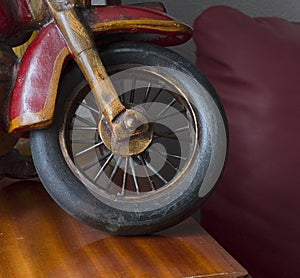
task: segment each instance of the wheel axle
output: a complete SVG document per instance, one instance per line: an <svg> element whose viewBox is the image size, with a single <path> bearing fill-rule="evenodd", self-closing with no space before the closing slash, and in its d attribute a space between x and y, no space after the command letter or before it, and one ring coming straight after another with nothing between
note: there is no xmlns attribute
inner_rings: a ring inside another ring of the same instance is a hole
<svg viewBox="0 0 300 278"><path fill-rule="evenodd" d="M115 154L122 156L128 156L137 155L143 152L150 144L152 142L153 134L152 126L144 115L145 113L144 109L138 106L132 106L131 109L126 109L122 114L118 116L112 124L103 116L102 116L100 121L98 127L99 134L105 146Z"/></svg>

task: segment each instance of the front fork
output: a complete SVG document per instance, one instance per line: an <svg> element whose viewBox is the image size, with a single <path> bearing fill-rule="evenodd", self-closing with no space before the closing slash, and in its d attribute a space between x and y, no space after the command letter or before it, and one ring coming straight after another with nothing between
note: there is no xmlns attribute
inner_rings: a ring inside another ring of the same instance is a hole
<svg viewBox="0 0 300 278"><path fill-rule="evenodd" d="M99 120L98 128L99 134L105 145L113 152L122 156L135 155L140 153L146 149L152 140L152 133L151 129L141 107L136 108L126 109L120 100L114 86L111 81L105 69L99 56L91 34L88 29L82 22L78 16L75 9L76 0L46 0L52 15L58 27L66 40L68 47L74 59L83 73L91 89L97 105L103 116Z"/></svg>

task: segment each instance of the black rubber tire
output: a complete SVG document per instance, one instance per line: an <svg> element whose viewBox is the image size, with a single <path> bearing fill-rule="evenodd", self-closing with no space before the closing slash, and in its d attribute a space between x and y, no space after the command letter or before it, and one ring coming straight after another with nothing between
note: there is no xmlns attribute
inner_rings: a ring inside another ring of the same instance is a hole
<svg viewBox="0 0 300 278"><path fill-rule="evenodd" d="M192 64L177 54L162 47L140 43L125 42L113 45L106 49L100 51L101 59L107 68L121 64L136 64L148 66L158 66L176 70L189 75L190 81L179 76L173 76L186 87L188 97L202 126L201 135L201 141L197 150L197 154L191 165L193 176L186 175L182 181L186 188L185 192L181 192L169 203L166 196L162 196L158 201L159 205L153 203L153 207L144 210L137 207L131 210L113 207L95 197L81 182L70 169L63 156L59 141L59 134L62 123L63 114L69 112L64 109L68 99L79 82L83 80L82 74L76 65L72 63L68 66L62 78L58 94L55 114L52 125L47 128L31 132L31 145L34 162L40 178L45 188L56 202L71 215L89 225L111 233L125 235L134 235L151 233L164 229L181 221L196 211L213 190L222 171L226 156L227 148L227 127L225 114L221 104L213 88L204 75L197 70Z"/></svg>

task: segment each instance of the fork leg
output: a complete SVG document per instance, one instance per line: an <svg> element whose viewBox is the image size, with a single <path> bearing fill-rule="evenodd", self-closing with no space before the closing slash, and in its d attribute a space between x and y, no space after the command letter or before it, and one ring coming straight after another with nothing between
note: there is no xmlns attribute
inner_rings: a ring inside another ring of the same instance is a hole
<svg viewBox="0 0 300 278"><path fill-rule="evenodd" d="M110 123L126 108L124 106L120 101L117 93L110 79L107 74L99 56L92 37L88 29L81 21L76 13L74 6L71 1L64 1L46 0L49 6L53 17L66 40L70 51L84 75L90 86L99 109Z"/></svg>
<svg viewBox="0 0 300 278"><path fill-rule="evenodd" d="M91 35L88 31L88 29L80 20L74 8L75 3L67 0L46 0L49 6L53 17L57 25L64 36L67 42L69 49L89 84L96 101L96 103L103 116L99 121L98 128L98 132L106 147L115 153L124 156L137 154L143 151L148 147L152 140L153 132L145 115L145 111L140 109L128 109L122 104L114 87L101 61Z"/></svg>

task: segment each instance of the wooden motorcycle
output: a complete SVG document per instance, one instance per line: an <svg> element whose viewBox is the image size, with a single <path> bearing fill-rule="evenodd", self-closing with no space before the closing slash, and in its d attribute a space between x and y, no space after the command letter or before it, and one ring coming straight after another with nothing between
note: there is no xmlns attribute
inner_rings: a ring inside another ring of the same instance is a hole
<svg viewBox="0 0 300 278"><path fill-rule="evenodd" d="M220 102L213 88L203 74L184 58L164 47L185 43L192 35L191 28L167 15L164 6L159 3L147 3L124 6L117 2L76 0L16 1L1 0L0 13L1 77L3 81L0 93L3 110L2 129L3 145L8 149L14 146L14 137L30 136L32 156L40 179L48 192L59 205L69 213L87 224L112 233L126 235L151 233L174 225L196 211L213 190L222 171L227 151L227 132L225 115ZM34 29L39 32L21 59L16 59L10 48L25 41ZM7 105L2 104L5 96Z"/></svg>

